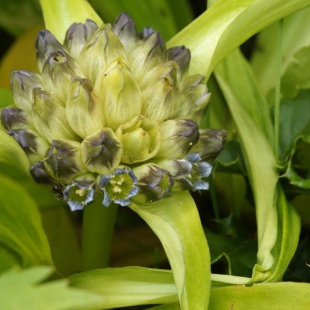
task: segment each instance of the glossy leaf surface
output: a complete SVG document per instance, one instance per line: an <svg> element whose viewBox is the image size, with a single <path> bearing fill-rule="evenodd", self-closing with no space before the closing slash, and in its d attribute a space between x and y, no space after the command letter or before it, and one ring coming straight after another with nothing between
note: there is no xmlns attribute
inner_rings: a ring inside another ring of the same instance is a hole
<svg viewBox="0 0 310 310"><path fill-rule="evenodd" d="M208 304L209 293L211 281L210 278L210 257L206 239L200 223L199 217L195 203L188 192L176 193L172 196L156 203L143 205L132 203L130 207L143 218L152 229L161 241L166 253L172 269L175 283L177 288L179 299L183 309L206 309Z"/></svg>

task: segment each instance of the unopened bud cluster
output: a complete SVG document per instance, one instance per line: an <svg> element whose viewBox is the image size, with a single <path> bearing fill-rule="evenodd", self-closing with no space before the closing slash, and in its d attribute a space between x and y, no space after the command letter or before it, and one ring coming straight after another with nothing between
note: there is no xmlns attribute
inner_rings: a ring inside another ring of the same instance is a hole
<svg viewBox="0 0 310 310"><path fill-rule="evenodd" d="M84 24L75 23L67 31L64 43L60 44L48 30L39 32L36 43L37 61L40 74L27 71L13 71L11 77L14 105L1 110L1 122L3 127L21 146L29 159L32 175L37 182L49 186L67 202L72 210L81 209L101 195L102 205L107 206L113 202L125 207L132 200L143 203L151 203L171 195L174 191L208 189L208 184L203 179L211 173L211 166L206 162L213 160L222 149L226 136L224 130L199 130L198 125L205 113L210 95L207 91L203 75L184 77L190 61L190 51L183 46L167 49L159 33L147 28L138 34L132 21L127 14L121 14L113 25L105 24L99 27L89 19Z"/></svg>

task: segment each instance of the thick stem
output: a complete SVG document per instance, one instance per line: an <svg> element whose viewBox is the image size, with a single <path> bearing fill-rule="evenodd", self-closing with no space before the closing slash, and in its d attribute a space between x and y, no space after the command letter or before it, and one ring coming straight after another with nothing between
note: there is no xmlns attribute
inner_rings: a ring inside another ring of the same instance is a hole
<svg viewBox="0 0 310 310"><path fill-rule="evenodd" d="M115 222L117 211L117 206L113 204L107 208L102 205L100 200L97 199L95 202L85 207L83 215L82 238L83 269L86 270L108 267Z"/></svg>

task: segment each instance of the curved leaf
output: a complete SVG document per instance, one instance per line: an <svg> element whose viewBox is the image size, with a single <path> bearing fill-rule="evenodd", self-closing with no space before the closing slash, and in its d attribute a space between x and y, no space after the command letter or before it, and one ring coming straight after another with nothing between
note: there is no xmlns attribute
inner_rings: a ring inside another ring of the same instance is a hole
<svg viewBox="0 0 310 310"><path fill-rule="evenodd" d="M179 192L168 198L162 200L156 203L143 205L141 204L133 203L129 206L145 220L161 241L170 262L182 309L193 309L198 310L207 308L209 296L210 284L210 256L205 236L200 221L196 206L193 200L188 192Z"/></svg>
<svg viewBox="0 0 310 310"><path fill-rule="evenodd" d="M250 287L244 286L230 286L214 289L211 292L211 297L209 310L244 309L260 310L261 309L286 310L297 309L307 309L310 303L310 284L302 283L281 282L283 283L261 284L257 284Z"/></svg>
<svg viewBox="0 0 310 310"><path fill-rule="evenodd" d="M74 287L97 293L102 295L103 299L101 307L106 309L136 305L157 304L174 302L178 300L177 292L171 271L138 267L127 267L123 268L110 268L93 270L70 276L70 285Z"/></svg>
<svg viewBox="0 0 310 310"><path fill-rule="evenodd" d="M277 45L278 43L277 36L278 38L278 23L274 23L262 31L257 37L257 45L259 48L255 49L251 58L251 62L255 74L258 80L261 89L264 95L269 97L272 91L275 87L276 75L275 64L277 63L278 53ZM298 11L284 18L282 32L282 44L281 69L283 74L285 72L292 61L293 56L297 51L310 44L310 34L308 30L310 26L310 20L309 18L310 8L306 8L306 9ZM305 70L300 74L304 74L309 71Z"/></svg>
<svg viewBox="0 0 310 310"><path fill-rule="evenodd" d="M268 122L268 118L265 119L264 123L260 123L257 117L253 119L253 115L259 106L260 98L256 96L255 87L252 75L247 74L247 80L244 76L240 81L237 74L238 70L237 66L247 66L240 53L236 51L220 64L216 70L216 77L222 89L239 132L246 165L254 196L257 217L259 250L258 253L258 263L266 270L270 269L274 262L271 251L275 244L277 236L277 214L274 202L274 197L278 176L275 165L276 161L270 142L264 133L263 124ZM241 70L245 75L247 70ZM251 105L247 104L251 101Z"/></svg>
<svg viewBox="0 0 310 310"><path fill-rule="evenodd" d="M11 180L0 175L0 212L1 216L0 227L0 248L6 252L9 251L10 255L17 258L19 265L26 266L48 264L52 264L51 256L49 246L41 224L40 214L33 200L32 200L24 189ZM0 270L3 270L7 263L2 261L3 256L1 254L0 261Z"/></svg>
<svg viewBox="0 0 310 310"><path fill-rule="evenodd" d="M90 292L69 288L65 280L56 281L40 284L38 284L52 274L53 269L49 267L34 267L21 271L17 270L10 270L2 274L0 278L0 291L1 309L14 309L25 310L29 309L34 310L49 310L72 309L80 310L95 309L100 309L100 304L103 302L101 296Z"/></svg>
<svg viewBox="0 0 310 310"><path fill-rule="evenodd" d="M189 74L195 74L200 71L208 79L215 66L231 52L247 39L271 23L287 15L310 5L310 0L290 0L286 1L278 0L271 1L267 0L219 0L209 9L168 42L169 47L182 44L191 50L192 57Z"/></svg>
<svg viewBox="0 0 310 310"><path fill-rule="evenodd" d="M6 166L13 167L18 170L20 170L23 174L28 176L30 175L29 170L29 163L27 158L25 154L22 149L15 140L6 133L0 130L0 164L4 164Z"/></svg>

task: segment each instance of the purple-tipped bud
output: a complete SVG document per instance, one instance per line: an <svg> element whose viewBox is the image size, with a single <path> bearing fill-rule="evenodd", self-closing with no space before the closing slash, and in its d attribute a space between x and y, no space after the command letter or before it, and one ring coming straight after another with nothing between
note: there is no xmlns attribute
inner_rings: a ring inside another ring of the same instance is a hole
<svg viewBox="0 0 310 310"><path fill-rule="evenodd" d="M83 78L83 74L80 69L76 63L72 58L61 51L57 51L51 53L45 63L42 70L42 78L44 79L46 88L49 91L55 94L65 106L68 94L68 89L70 85L72 78L78 76Z"/></svg>
<svg viewBox="0 0 310 310"><path fill-rule="evenodd" d="M79 63L86 77L92 81L94 85L96 83L97 77L104 73L104 72L113 60L118 57L125 60L127 59L124 47L118 38L113 32L110 25L102 25L94 34L87 43L81 51L79 59Z"/></svg>
<svg viewBox="0 0 310 310"><path fill-rule="evenodd" d="M178 120L169 120L164 122L160 124L161 138L161 142L159 150L155 158L183 158L191 149L197 142L199 138L199 128L197 123L191 120L187 119L180 119Z"/></svg>
<svg viewBox="0 0 310 310"><path fill-rule="evenodd" d="M130 55L129 62L132 71L137 81L141 81L145 74L155 67L161 64L167 60L166 50L164 42L161 36L158 32L154 32L143 40L138 42L136 46Z"/></svg>
<svg viewBox="0 0 310 310"><path fill-rule="evenodd" d="M1 110L1 123L5 130L10 131L8 130L19 129L25 129L29 128L29 116L26 112L22 110L17 108L8 107Z"/></svg>
<svg viewBox="0 0 310 310"><path fill-rule="evenodd" d="M63 47L53 34L52 34L47 30L41 30L38 34L35 45L36 49L37 59L37 63L39 71L42 72L42 69L44 64L50 55L51 53L59 51L66 53Z"/></svg>
<svg viewBox="0 0 310 310"><path fill-rule="evenodd" d="M119 164L121 159L122 153L121 143L118 138L110 128L104 128L99 130L93 134L84 139L81 146L82 154L82 159L89 171L103 175L111 173Z"/></svg>
<svg viewBox="0 0 310 310"><path fill-rule="evenodd" d="M138 179L137 187L140 189L137 195L133 197L133 200L142 203L151 203L162 199L171 195L171 191L173 184L173 179L170 173L166 170L154 164L146 164L133 169L134 173Z"/></svg>
<svg viewBox="0 0 310 310"><path fill-rule="evenodd" d="M27 156L30 163L30 164L34 164L35 162L40 161L42 160L45 152L48 147L48 145L46 141L40 137L38 133L32 130L18 129L14 130L12 130L7 133L15 139L22 148Z"/></svg>
<svg viewBox="0 0 310 310"><path fill-rule="evenodd" d="M41 78L38 74L31 72L22 70L20 71L11 71L11 87L14 101L17 107L27 112L31 112L32 108L32 103L34 99L33 94L33 89L38 88L44 88L42 83Z"/></svg>
<svg viewBox="0 0 310 310"><path fill-rule="evenodd" d="M85 23L75 23L70 26L67 31L66 34L65 38L64 45L68 50L70 54L74 59L78 59L79 55L81 51L84 47L86 43L96 31L98 28L97 24L93 21L89 19L87 19Z"/></svg>
<svg viewBox="0 0 310 310"><path fill-rule="evenodd" d="M188 49L184 46L177 46L167 50L167 54L168 60L171 60L176 62L178 66L182 73L183 73L188 69L191 57L191 54L189 49Z"/></svg>
<svg viewBox="0 0 310 310"><path fill-rule="evenodd" d="M203 161L212 162L219 154L223 149L227 139L227 133L225 130L221 129L217 130L211 129L202 129L204 130L200 130L200 137L198 143L193 147L192 152L199 152L199 154Z"/></svg>
<svg viewBox="0 0 310 310"><path fill-rule="evenodd" d="M53 140L51 145L46 152L45 157L44 163L47 169L55 178L61 182L69 182L76 176L87 172L87 169L82 162L81 155L81 145L79 142L66 140Z"/></svg>
<svg viewBox="0 0 310 310"><path fill-rule="evenodd" d="M57 184L56 183L50 176L47 172L44 163L41 161L39 161L32 165L30 169L30 172L35 181L39 184L41 184L49 187L53 187Z"/></svg>
<svg viewBox="0 0 310 310"><path fill-rule="evenodd" d="M138 36L136 30L134 21L131 19L127 13L122 13L122 14L118 16L113 25L113 31L119 38L125 48L126 51L131 51L135 45L138 40Z"/></svg>

